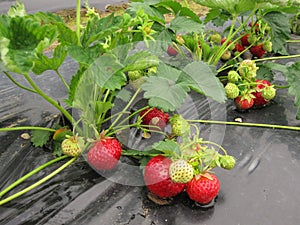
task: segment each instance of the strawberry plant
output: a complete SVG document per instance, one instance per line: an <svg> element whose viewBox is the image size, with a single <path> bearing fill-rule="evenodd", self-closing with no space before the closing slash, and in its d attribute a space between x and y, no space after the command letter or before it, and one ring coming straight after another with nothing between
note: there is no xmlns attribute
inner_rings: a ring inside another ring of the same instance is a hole
<svg viewBox="0 0 300 225"><path fill-rule="evenodd" d="M117 165L122 152L122 148L115 136L128 127L136 127L150 132L152 127L164 127L158 122L149 117L152 113L145 106L128 117L128 110L139 94L143 94L145 99L149 100L149 106L166 112L173 111L181 105L191 88L203 94L208 95L220 102L225 102L225 95L222 86L211 68L202 62L185 64L185 73L163 62L158 56L160 52L153 54L153 48L160 49L166 52L166 47L172 44L172 39L159 37L171 37L171 33L162 17L152 13L148 10L144 11L138 2L133 2L127 12L119 16L112 14L102 19L92 8L87 7L88 20L83 26L80 22L80 1L77 1L77 19L76 30L70 29L61 18L53 14L40 12L33 14L27 14L22 3L18 3L0 18L1 58L1 70L15 85L27 91L40 96L46 101L58 109L69 125L69 128L52 128L34 127L2 128L1 131L24 129L34 130L32 141L35 146L42 146L50 140L54 142L56 156L63 155L57 159L41 166L6 188L0 193L1 197L14 187L47 166L68 156L73 157L68 162L45 178L24 190L4 199L0 203L3 204L31 190L51 178L83 155L96 170L105 170L112 169ZM59 102L48 95L35 83L33 76L37 75L41 76L46 70L52 70L62 82L69 94L63 102ZM163 7L170 7L173 12L181 12L179 16L175 18L171 29L176 30L194 29L201 30L203 26L192 11L178 3L161 3ZM67 56L71 57L78 65L77 73L73 75L69 84L66 80L65 75L60 73L59 69ZM114 102L118 98L129 101L121 111L114 114ZM127 84L141 79L141 83L135 86L135 91L125 94ZM205 84L198 84L190 81L195 78L205 80L215 88L207 88ZM142 117L136 122L129 125L124 124L140 112ZM50 57L44 51L56 41L58 43L54 49ZM18 81L14 76L21 76L27 81L28 85ZM196 70L204 70L202 77L196 77ZM138 43L144 43L144 49L137 48ZM174 93L178 93L176 100L172 97ZM168 121L167 116L163 121L166 125ZM191 23L192 27L186 27L186 23ZM163 92L157 92L157 88Z"/></svg>
<svg viewBox="0 0 300 225"><path fill-rule="evenodd" d="M50 13L27 14L23 4L18 3L0 18L0 69L12 83L31 94L38 95L58 110L67 123L51 128L31 126L10 128L0 128L0 131L32 130L32 141L35 146L42 146L51 140L56 158L32 171L4 189L0 193L1 198L13 188L46 167L58 161L71 157L66 163L41 180L13 195L0 200L0 206L24 194L53 177L80 157L84 157L91 166L98 172L115 169L125 155L139 160L141 166L144 170L144 181L150 192L160 198L170 198L186 190L191 199L201 204L212 202L219 192L220 184L213 170L216 166L228 170L234 168L236 159L227 153L223 147L215 142L203 140L197 126L200 123L210 123L277 128L300 130L296 127L262 124L240 124L232 122L185 119L176 112L184 103L192 91L220 103L225 103L227 99L234 99L239 109L248 109L253 106L265 106L275 97L278 86L271 84L272 80L259 77L262 68L269 71L273 68L284 72L289 86L289 94L296 96L295 103L300 109L298 85L299 61L288 67L264 61L286 58L296 58L300 55L288 56L284 46L289 37L287 13L293 13L298 5L290 2L284 7L278 2L222 0L224 1L197 0L198 3L209 7L210 11L202 22L197 14L188 8L187 1L183 7L179 2L170 0L164 1L157 0L149 1L133 0L124 14L120 15L111 14L101 19L94 9L87 6L88 21L83 25L80 20L80 1L77 0L76 30L70 29L60 17ZM48 69L52 71L67 89L68 97L61 102L48 95L35 82L33 76L42 76ZM136 134L141 131L143 140L153 141L150 148L136 149L129 147L120 140L133 130ZM78 65L77 72L71 76L71 81L67 83L65 74L61 74L59 69L67 57L71 57ZM232 22L222 35L214 31L206 31L205 24L210 21L217 25L222 24L227 20ZM45 52L54 42L58 43L50 55ZM168 24L165 19L165 14L172 14L174 17ZM243 60L242 55L251 52L251 56ZM21 76L27 84L20 82L15 76ZM280 56L264 57L269 54L280 54ZM144 100L146 104L139 104L140 99ZM219 75L229 69L225 76ZM158 142L155 134L161 138Z"/></svg>

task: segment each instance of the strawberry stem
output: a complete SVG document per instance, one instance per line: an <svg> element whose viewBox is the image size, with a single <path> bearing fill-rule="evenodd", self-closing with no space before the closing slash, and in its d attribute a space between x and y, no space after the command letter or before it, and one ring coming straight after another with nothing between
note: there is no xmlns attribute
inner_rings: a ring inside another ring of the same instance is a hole
<svg viewBox="0 0 300 225"><path fill-rule="evenodd" d="M289 85L281 85L273 84L274 86L274 88L279 89L283 89L288 88L291 86Z"/></svg>
<svg viewBox="0 0 300 225"><path fill-rule="evenodd" d="M207 144L216 146L217 147L223 151L225 155L227 155L227 151L220 145L214 142L208 141L204 141L200 142L203 144Z"/></svg>
<svg viewBox="0 0 300 225"><path fill-rule="evenodd" d="M245 123L235 122L223 121L205 120L187 120L188 122L192 122L205 123L212 124L229 125L245 126L252 127L261 127L265 128L280 129L284 129L291 130L300 131L300 127L290 126L279 125L269 124L251 123Z"/></svg>
<svg viewBox="0 0 300 225"><path fill-rule="evenodd" d="M38 94L42 97L48 102L58 109L68 120L68 121L72 123L73 122L73 118L69 112L64 108L56 101L50 97L40 89L37 85L31 78L28 74L23 74L24 77L33 88L37 94Z"/></svg>
<svg viewBox="0 0 300 225"><path fill-rule="evenodd" d="M56 73L64 85L67 89L68 90L69 90L69 86L64 78L61 73L57 70L55 70Z"/></svg>
<svg viewBox="0 0 300 225"><path fill-rule="evenodd" d="M76 27L77 43L79 47L81 45L80 34L80 29L81 23L80 25L81 13L81 0L77 0L76 3Z"/></svg>
<svg viewBox="0 0 300 225"><path fill-rule="evenodd" d="M30 191L47 181L56 175L64 169L73 163L77 158L78 157L74 157L60 167L48 175L37 182L22 190L11 196L4 199L0 201L0 205L2 205L16 198L17 198Z"/></svg>
<svg viewBox="0 0 300 225"><path fill-rule="evenodd" d="M20 127L14 127L0 128L0 132L12 131L25 130L38 130L47 131L54 132L57 130L50 128L41 127L31 126L22 126Z"/></svg>
<svg viewBox="0 0 300 225"><path fill-rule="evenodd" d="M288 40L285 42L290 43L300 43L300 40L298 39L291 39L293 40Z"/></svg>
<svg viewBox="0 0 300 225"><path fill-rule="evenodd" d="M274 60L285 59L296 58L300 57L300 54L297 54L295 55L281 56L269 57L258 59L253 60L251 61L258 62L263 61Z"/></svg>
<svg viewBox="0 0 300 225"><path fill-rule="evenodd" d="M34 93L38 93L36 91L30 88L23 85L15 80L8 72L4 71L3 73L16 85L22 89L23 89L30 92Z"/></svg>
<svg viewBox="0 0 300 225"><path fill-rule="evenodd" d="M147 107L149 106L146 106L142 108L138 110L137 110L132 113L126 118L118 124L118 128L120 126L133 117L137 114L144 110L145 109L149 108ZM142 119L146 114L146 113L141 117ZM129 111L128 113L130 113Z"/></svg>
<svg viewBox="0 0 300 225"><path fill-rule="evenodd" d="M122 149L122 155L127 156L146 156L153 157L159 155L166 155L162 152L158 153L148 153L147 151L133 150L134 149L126 150Z"/></svg>
<svg viewBox="0 0 300 225"><path fill-rule="evenodd" d="M128 109L133 102L137 96L141 89L139 87L134 94L131 99L124 108L118 116L112 123L108 129L109 130L111 130L116 124L120 119L123 116L121 115L125 113L129 110Z"/></svg>
<svg viewBox="0 0 300 225"><path fill-rule="evenodd" d="M0 197L1 197L21 183L33 175L37 173L43 169L55 163L68 157L69 156L66 155L59 157L52 160L44 164L28 173L22 177L20 178L16 181L0 192Z"/></svg>

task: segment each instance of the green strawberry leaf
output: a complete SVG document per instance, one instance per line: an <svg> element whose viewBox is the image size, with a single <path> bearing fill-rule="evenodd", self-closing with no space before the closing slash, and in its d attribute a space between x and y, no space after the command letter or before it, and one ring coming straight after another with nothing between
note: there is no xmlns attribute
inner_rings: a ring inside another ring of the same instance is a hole
<svg viewBox="0 0 300 225"><path fill-rule="evenodd" d="M161 2L158 0L157 1L153 1L137 2L133 2L129 3L129 7L130 6L128 10L130 11L137 12L137 14L139 14L139 10L142 9L143 9L144 13L148 15L151 20L156 21L160 23L165 24L165 19L163 15L155 6L155 4L157 4Z"/></svg>
<svg viewBox="0 0 300 225"><path fill-rule="evenodd" d="M121 89L122 86L125 85L127 79L124 73L119 71L124 68L124 66L120 64L115 56L111 54L104 54L97 58L93 63L87 70L85 73L90 75L94 77L95 83L97 84L102 88L108 89L111 90Z"/></svg>
<svg viewBox="0 0 300 225"><path fill-rule="evenodd" d="M6 70L17 73L22 74L26 74L33 68L35 59L36 59L36 54L42 53L44 49L50 46L54 41L57 37L58 34L55 26L47 25L42 25L37 21L32 18L28 17L19 17L9 18L3 14L0 18L0 53L1 61Z"/></svg>
<svg viewBox="0 0 300 225"><path fill-rule="evenodd" d="M144 83L142 85L142 89L145 91L144 96L147 99L149 99L149 102L148 102L151 107L156 107L161 109L166 112L170 111L174 111L178 108L180 107L187 95L187 94L184 88L180 84L176 84L175 81L167 79L162 77L151 76L146 78Z"/></svg>
<svg viewBox="0 0 300 225"><path fill-rule="evenodd" d="M289 19L287 15L280 12L270 12L265 15L264 16L263 18L266 22L271 28L272 41L273 47L273 51L274 53L278 53L282 55L288 55L288 54L286 50L286 41L290 39L290 24Z"/></svg>
<svg viewBox="0 0 300 225"><path fill-rule="evenodd" d="M80 46L76 45L70 45L68 49L69 55L75 60L80 63L82 63L86 65L88 65L92 64L99 55L100 51L100 46L98 45L93 46L88 48L84 48Z"/></svg>
<svg viewBox="0 0 300 225"><path fill-rule="evenodd" d="M61 142L57 141L54 141L53 144L53 155L59 157L63 155L64 154L61 147Z"/></svg>
<svg viewBox="0 0 300 225"><path fill-rule="evenodd" d="M26 15L27 15L25 7L23 3L17 1L16 4L11 7L10 8L7 13L8 16L11 17L22 17Z"/></svg>
<svg viewBox="0 0 300 225"><path fill-rule="evenodd" d="M73 106L73 102L76 94L77 93L77 89L83 76L85 69L80 69L82 70L78 70L77 72L72 78L70 82L69 88L68 99L65 99L65 103L69 106Z"/></svg>
<svg viewBox="0 0 300 225"><path fill-rule="evenodd" d="M149 99L149 105L153 107L161 108L165 112L169 111L173 111L179 107L184 101L187 95L187 93L184 87L176 82L181 72L180 71L165 64L159 64L157 71L157 76L145 77L145 81L141 87L145 91L144 96L147 99Z"/></svg>
<svg viewBox="0 0 300 225"><path fill-rule="evenodd" d="M188 17L194 21L198 23L202 23L201 19L200 18L196 13L195 15L195 12L190 9L186 7L182 7L179 13L179 16Z"/></svg>
<svg viewBox="0 0 300 225"><path fill-rule="evenodd" d="M123 70L124 71L140 70L145 69L149 67L156 66L159 64L159 60L157 56L156 55L152 55L149 51L140 51L128 56L123 63L125 67Z"/></svg>
<svg viewBox="0 0 300 225"><path fill-rule="evenodd" d="M194 0L199 4L208 7L212 9L216 9L225 10L231 14L234 15L238 15L245 12L250 11L255 7L256 2L252 0L253 1L245 0Z"/></svg>
<svg viewBox="0 0 300 225"><path fill-rule="evenodd" d="M31 133L31 141L35 147L41 147L45 145L48 141L50 137L51 134L53 134L49 131L35 130L34 129Z"/></svg>
<svg viewBox="0 0 300 225"><path fill-rule="evenodd" d="M207 23L216 19L219 18L220 14L221 14L221 10L219 9L210 9L209 11L205 16L204 22Z"/></svg>
<svg viewBox="0 0 300 225"><path fill-rule="evenodd" d="M288 72L287 67L286 65L276 63L270 62L268 63L258 64L260 70L260 67L266 67L272 70L280 71L280 72L284 73L284 74Z"/></svg>
<svg viewBox="0 0 300 225"><path fill-rule="evenodd" d="M99 18L99 17L95 15L91 18L90 18L82 35L81 41L83 48L87 48L93 44L100 42L106 37L111 35L115 33L122 28L122 17L120 16L115 16L114 14L110 14L109 16L103 18Z"/></svg>
<svg viewBox="0 0 300 225"><path fill-rule="evenodd" d="M168 156L172 156L176 155L180 156L181 154L181 152L178 143L176 141L170 140L166 140L154 143L152 146L153 149L158 150L162 152Z"/></svg>
<svg viewBox="0 0 300 225"><path fill-rule="evenodd" d="M58 39L61 44L66 45L76 45L77 43L77 37L76 32L72 30L64 24L63 23L60 23L56 24L57 29L59 33Z"/></svg>
<svg viewBox="0 0 300 225"><path fill-rule="evenodd" d="M262 0L256 0L258 4L260 5L258 6L266 11L279 11L288 13L293 14L297 14L295 13L299 12L299 6L300 2L297 0L296 1L290 0L292 1L284 0L272 0L268 1Z"/></svg>
<svg viewBox="0 0 300 225"><path fill-rule="evenodd" d="M133 94L133 93L128 90L124 88L121 89L121 90L116 93L116 98L117 98L125 102L129 102L130 101Z"/></svg>
<svg viewBox="0 0 300 225"><path fill-rule="evenodd" d="M296 117L298 119L300 119L300 88L299 90L300 84L300 72L299 74L300 68L300 63L299 61L295 63L287 68L288 69L287 73L284 74L286 78L287 82L290 86L288 90L289 94L296 97L294 101L297 108L298 109Z"/></svg>
<svg viewBox="0 0 300 225"><path fill-rule="evenodd" d="M273 81L274 77L274 75L272 69L273 68L269 68L271 67L265 64L258 64L256 65L260 68L257 71L257 77L255 78L260 79L264 79L270 81L270 82Z"/></svg>
<svg viewBox="0 0 300 225"><path fill-rule="evenodd" d="M178 83L184 86L186 86L192 88L192 89L221 103L224 103L227 98L226 97L224 86L216 76L216 72L212 67L207 64L203 62L199 61L200 62L193 62L189 64L184 68L182 73L178 80Z"/></svg>
<svg viewBox="0 0 300 225"><path fill-rule="evenodd" d="M179 11L182 10L182 7L180 3L178 2L173 1L169 0L171 1L164 1L158 2L160 3L156 6L162 6L166 8L170 8L173 12L173 14L176 14L174 15L178 14Z"/></svg>
<svg viewBox="0 0 300 225"><path fill-rule="evenodd" d="M214 25L217 26L224 26L225 22L231 19L231 16L227 11L223 10L219 10L219 12L220 14L211 20ZM227 29L230 27L227 27L224 31L223 36L227 36L229 30ZM206 23L209 22L209 18L206 20L205 21Z"/></svg>
<svg viewBox="0 0 300 225"><path fill-rule="evenodd" d="M199 22L195 22L193 19L182 16L178 16L173 19L170 24L170 29L171 29L176 33L193 33L191 32L199 33L203 31L204 30L204 26L201 21Z"/></svg>
<svg viewBox="0 0 300 225"><path fill-rule="evenodd" d="M66 47L62 46L64 45L60 45L56 47L53 53L52 57L47 57L46 55L42 54L37 54L37 58L38 57L34 62L34 66L32 70L35 74L39 75L43 73L44 71L49 70L58 70L58 69L64 61L67 55L67 52Z"/></svg>

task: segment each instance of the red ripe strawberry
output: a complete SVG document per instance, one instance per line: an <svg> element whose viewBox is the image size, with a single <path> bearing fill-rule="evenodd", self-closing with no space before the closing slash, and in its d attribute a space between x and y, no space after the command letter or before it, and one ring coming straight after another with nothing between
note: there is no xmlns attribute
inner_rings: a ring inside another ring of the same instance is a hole
<svg viewBox="0 0 300 225"><path fill-rule="evenodd" d="M255 32L257 33L259 30L259 25L256 21L255 23ZM253 26L252 22L249 22L248 26L251 27Z"/></svg>
<svg viewBox="0 0 300 225"><path fill-rule="evenodd" d="M195 176L190 182L188 182L186 191L190 199L191 199L201 204L207 204L210 202L217 196L220 189L220 183L216 175L205 173L207 174Z"/></svg>
<svg viewBox="0 0 300 225"><path fill-rule="evenodd" d="M159 156L152 157L146 165L145 167L144 174L144 180L147 187L150 192L161 198L167 198L172 197L182 192L184 189L186 185L182 183L176 183L171 180L169 172L169 168L172 162L171 159L161 155L157 155Z"/></svg>
<svg viewBox="0 0 300 225"><path fill-rule="evenodd" d="M258 79L255 81L257 84L256 88L259 89L263 89L267 86L271 86L271 83L269 81L260 79L261 80Z"/></svg>
<svg viewBox="0 0 300 225"><path fill-rule="evenodd" d="M95 142L93 146L91 148L88 153L88 161L95 169L100 170L111 170L115 168L120 158L122 152L122 148L118 140L114 138L110 137L105 137Z"/></svg>
<svg viewBox="0 0 300 225"><path fill-rule="evenodd" d="M223 44L226 40L225 36L224 38L221 39L220 43Z"/></svg>
<svg viewBox="0 0 300 225"><path fill-rule="evenodd" d="M260 45L252 46L250 49L250 53L251 51L252 55L257 57L258 58L262 58L263 56L263 54L264 56L266 52L263 47L263 44L258 44Z"/></svg>
<svg viewBox="0 0 300 225"><path fill-rule="evenodd" d="M228 47L229 45L229 50L233 50L234 48L234 43L233 45L231 39L227 44ZM226 38L225 36L224 38L222 38L220 42L222 46L224 44L227 39Z"/></svg>
<svg viewBox="0 0 300 225"><path fill-rule="evenodd" d="M238 108L242 110L245 110L251 108L253 106L254 102L253 98L252 98L249 96L243 97L245 96L237 96L239 97L235 98L235 103L237 107Z"/></svg>
<svg viewBox="0 0 300 225"><path fill-rule="evenodd" d="M265 105L270 101L265 99L262 97L262 92L254 92L253 95L255 96L254 101L254 106L261 106Z"/></svg>
<svg viewBox="0 0 300 225"><path fill-rule="evenodd" d="M250 44L248 40L248 38L250 34L246 34L242 36L241 41L241 42L243 46L250 46Z"/></svg>
<svg viewBox="0 0 300 225"><path fill-rule="evenodd" d="M174 47L172 46L168 46L167 53L169 56L176 56L178 54L178 50Z"/></svg>
<svg viewBox="0 0 300 225"><path fill-rule="evenodd" d="M142 111L141 111L140 115L142 118L142 123L145 125L156 126L162 129L166 126L169 120L169 116L168 113L164 113L163 111L158 109L154 107L155 108L148 108Z"/></svg>
<svg viewBox="0 0 300 225"><path fill-rule="evenodd" d="M234 48L233 51L241 52L245 50L245 47L239 43L236 43Z"/></svg>
<svg viewBox="0 0 300 225"><path fill-rule="evenodd" d="M257 106L262 106L268 103L269 101L270 100L266 100L262 95L262 91L266 86L270 86L271 85L269 81L265 80L256 80L257 85L256 88L256 92L253 93L254 97L255 95L254 101L254 105Z"/></svg>

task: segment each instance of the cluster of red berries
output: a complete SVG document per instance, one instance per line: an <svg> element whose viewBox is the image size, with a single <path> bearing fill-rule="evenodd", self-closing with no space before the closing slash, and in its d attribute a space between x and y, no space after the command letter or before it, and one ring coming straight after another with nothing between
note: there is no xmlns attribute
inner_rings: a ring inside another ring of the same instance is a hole
<svg viewBox="0 0 300 225"><path fill-rule="evenodd" d="M228 98L233 99L238 109L244 110L249 109L254 106L259 107L267 105L276 95L276 90L272 84L268 81L263 79L256 79L256 72L258 68L255 63L251 60L243 60L240 64L237 71L232 70L228 72L227 78L228 82L225 87L226 94Z"/></svg>
<svg viewBox="0 0 300 225"><path fill-rule="evenodd" d="M232 50L236 56L242 53L245 53L246 57L246 58L250 59L253 57L261 58L268 52L272 52L272 45L270 32L270 28L267 24L260 21L256 21L254 26L250 21L249 25L249 29L245 30L241 35L241 37L238 41L233 44L230 42L228 43L229 47L229 50L223 54L222 59L226 60L230 59L231 55L230 49L231 50ZM221 39L221 44L223 44L226 40L226 38Z"/></svg>
<svg viewBox="0 0 300 225"><path fill-rule="evenodd" d="M211 172L211 169L217 166L226 169L232 169L235 165L235 158L228 155L223 148L224 155L220 154L213 148L208 146L211 142L206 145L201 138L190 137L191 125L181 115L175 114L171 116L159 109L147 107L139 113L139 120L144 130L154 132L161 131L170 123L172 130L168 140L178 144L179 152L172 149L166 149L166 152L163 151L150 159L144 169L144 181L150 193L159 198L166 199L170 198L184 191L188 194L189 198L201 204L208 204L217 196L220 188L220 183L217 176ZM122 146L116 138L112 137L106 137L105 132L101 132L99 140L92 142L87 154L87 158L88 162L94 169L102 171L114 169L118 163L122 153ZM71 156L79 156L82 152L82 138L77 136L70 136L62 142L61 146L64 154ZM179 144L176 138L180 136L186 141Z"/></svg>
<svg viewBox="0 0 300 225"><path fill-rule="evenodd" d="M173 136L182 136L188 143L182 143L179 145L180 153L169 154L168 157L164 155L158 155L151 158L146 165L144 169L144 180L149 192L160 198L165 199L175 196L184 191L188 194L189 198L201 204L208 204L217 196L220 189L220 183L217 176L209 171L216 166L219 166L225 169L232 169L235 164L235 158L226 154L222 155L213 149L203 145L202 146L200 137L195 143L196 138L187 138L190 134L190 125L180 114L174 114L170 119L168 114L156 108L150 108L141 112L142 122L147 125L158 126L159 129L163 129L170 121ZM172 149L166 150L168 152L172 152Z"/></svg>
<svg viewBox="0 0 300 225"><path fill-rule="evenodd" d="M171 159L161 155L159 155L150 159L147 164L144 171L144 179L147 187L149 191L159 197L164 199L168 198L173 197L186 190L189 198L201 204L207 204L211 202L218 194L220 189L220 183L218 178L215 174L209 173L199 174L194 176L192 170L193 170L192 166L183 160L173 161Z"/></svg>

